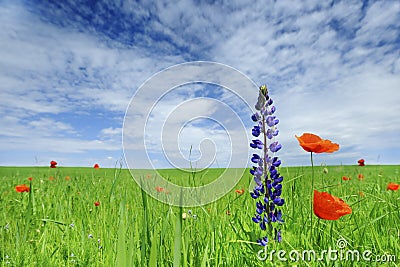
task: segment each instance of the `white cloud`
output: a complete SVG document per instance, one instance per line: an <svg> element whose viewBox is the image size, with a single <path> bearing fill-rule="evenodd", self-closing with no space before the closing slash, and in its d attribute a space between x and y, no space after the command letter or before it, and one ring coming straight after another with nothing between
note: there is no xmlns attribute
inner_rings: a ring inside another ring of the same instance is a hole
<svg viewBox="0 0 400 267"><path fill-rule="evenodd" d="M398 57L400 4L392 1L381 1L368 4L357 1L333 3L314 1L301 2L283 1L265 3L261 1L246 3L239 1L211 4L180 1L174 4L164 1L143 4L124 0L120 6L111 1L96 6L97 10L90 19L84 15L92 13L90 6L67 0L55 6L50 3L33 6L7 1L0 5L0 23L4 26L0 34L0 141L2 150L41 150L70 153L84 153L88 151L116 151L121 148L120 138L122 115L136 89L152 75L166 67L189 60L214 60L231 65L259 83L267 83L276 102L281 129L280 140L285 145L281 155L291 164L304 163L307 156L298 147L293 135L311 131L340 143L342 151L325 158L336 164L340 161L353 164L353 157L376 153L393 163L393 150L398 149L397 135L399 128L398 114L400 65ZM155 147L158 142L161 125L169 115L169 125L176 129L186 119L199 114L216 118L228 125L234 121L218 117L219 105L198 102L195 111L189 105L176 109L179 104L198 95L182 92L165 98L161 105L155 108L148 134L157 135L150 147ZM142 96L135 107L139 125L126 125L128 136L139 137L144 129L141 123L147 114L146 106L153 100L150 93ZM193 140L197 144L207 136L213 136L216 144L223 141L223 135L203 126L190 127L190 137L181 144L184 151ZM230 104L249 128L245 107L242 102L224 91L219 98L222 102ZM103 122L90 125L78 115L83 114L88 117L101 113L104 117ZM256 99L256 93L243 90L244 101L252 107ZM110 9L120 15L109 22ZM164 139L170 143L177 138L172 133ZM167 150L175 157L181 157L179 151ZM157 86L170 86L168 81ZM133 141L130 148L134 148L138 143ZM232 80L230 85L233 89L236 82ZM232 134L238 128L229 128ZM105 160L110 154L100 156ZM89 126L94 128L87 132Z"/></svg>
<svg viewBox="0 0 400 267"><path fill-rule="evenodd" d="M100 131L102 135L106 136L110 136L121 135L122 131L122 128L116 128L111 127L103 129Z"/></svg>

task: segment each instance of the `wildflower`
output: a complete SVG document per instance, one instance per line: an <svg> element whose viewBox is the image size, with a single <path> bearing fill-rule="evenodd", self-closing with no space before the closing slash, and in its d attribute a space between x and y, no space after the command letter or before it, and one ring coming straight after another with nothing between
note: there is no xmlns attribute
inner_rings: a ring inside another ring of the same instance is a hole
<svg viewBox="0 0 400 267"><path fill-rule="evenodd" d="M317 135L310 133L304 133L299 137L295 135L300 145L305 151L310 152L311 165L312 169L311 186L310 202L311 208L315 207L315 192L314 195L314 201L312 196L314 191L314 172L313 153L333 153L339 149L339 144L333 143L329 140L323 139ZM313 237L312 231L313 227L313 217L311 212L310 215L310 220L311 224L310 237Z"/></svg>
<svg viewBox="0 0 400 267"><path fill-rule="evenodd" d="M365 166L365 160L364 159L360 159L359 161L358 159L358 166Z"/></svg>
<svg viewBox="0 0 400 267"><path fill-rule="evenodd" d="M75 226L74 222L73 224L72 222L69 226L72 228L76 227Z"/></svg>
<svg viewBox="0 0 400 267"><path fill-rule="evenodd" d="M188 216L187 213L182 213L182 219L185 220L186 220Z"/></svg>
<svg viewBox="0 0 400 267"><path fill-rule="evenodd" d="M252 144L251 142L250 145L252 148L256 148L261 149L263 148L263 143L259 140L252 140Z"/></svg>
<svg viewBox="0 0 400 267"><path fill-rule="evenodd" d="M100 168L99 164L96 163L93 168L95 169L99 169Z"/></svg>
<svg viewBox="0 0 400 267"><path fill-rule="evenodd" d="M243 188L241 189L236 189L235 191L238 195L242 195L245 191Z"/></svg>
<svg viewBox="0 0 400 267"><path fill-rule="evenodd" d="M360 197L364 197L365 196L364 192L360 191L359 194Z"/></svg>
<svg viewBox="0 0 400 267"><path fill-rule="evenodd" d="M278 230L275 229L276 234L276 238L275 238L277 242L281 242L282 241L281 232L282 231Z"/></svg>
<svg viewBox="0 0 400 267"><path fill-rule="evenodd" d="M392 182L388 184L387 189L388 190L397 191L399 189L400 185L395 183L392 183Z"/></svg>
<svg viewBox="0 0 400 267"><path fill-rule="evenodd" d="M197 215L195 214L193 214L192 217L195 221L197 219Z"/></svg>
<svg viewBox="0 0 400 267"><path fill-rule="evenodd" d="M26 179L29 181L33 181L33 179L34 178L30 177Z"/></svg>
<svg viewBox="0 0 400 267"><path fill-rule="evenodd" d="M314 214L318 217L322 219L329 220L336 220L343 216L347 214L351 214L352 210L348 204L347 204L341 199L330 194L326 192L320 192L314 189L314 197L313 206Z"/></svg>
<svg viewBox="0 0 400 267"><path fill-rule="evenodd" d="M50 164L50 168L56 168L57 162L55 161L51 161Z"/></svg>
<svg viewBox="0 0 400 267"><path fill-rule="evenodd" d="M91 235L90 233L88 236L89 239L92 239L93 237L92 233Z"/></svg>
<svg viewBox="0 0 400 267"><path fill-rule="evenodd" d="M231 212L229 210L226 210L226 215L229 215L227 216L231 215Z"/></svg>
<svg viewBox="0 0 400 267"><path fill-rule="evenodd" d="M52 177L51 175L49 178L50 181L53 181L54 179L53 175Z"/></svg>
<svg viewBox="0 0 400 267"><path fill-rule="evenodd" d="M15 188L16 191L20 193L25 192L30 192L30 187L26 186L26 184L20 184L22 185L17 185Z"/></svg>
<svg viewBox="0 0 400 267"><path fill-rule="evenodd" d="M258 240L257 239L257 243L262 246L267 246L268 242L268 237L266 236L262 238Z"/></svg>
<svg viewBox="0 0 400 267"><path fill-rule="evenodd" d="M73 259L70 260L71 263L75 263L77 261L73 258L75 258L75 254L73 253L71 253L69 257Z"/></svg>
<svg viewBox="0 0 400 267"><path fill-rule="evenodd" d="M351 180L351 178L346 176L342 176L342 180L346 181Z"/></svg>
<svg viewBox="0 0 400 267"><path fill-rule="evenodd" d="M65 179L67 181L71 180L70 179L70 176L66 176Z"/></svg>
<svg viewBox="0 0 400 267"><path fill-rule="evenodd" d="M358 179L360 180L364 180L364 175L362 174L358 174Z"/></svg>
<svg viewBox="0 0 400 267"><path fill-rule="evenodd" d="M6 261L5 262L6 265L8 265L12 263L8 260L12 260L11 259L9 255L5 255L5 257L4 257Z"/></svg>
<svg viewBox="0 0 400 267"><path fill-rule="evenodd" d="M163 192L165 189L162 187L158 186L155 188L157 191L158 192Z"/></svg>
<svg viewBox="0 0 400 267"><path fill-rule="evenodd" d="M323 170L323 173L326 174L330 171L327 170L329 169L325 167Z"/></svg>
<svg viewBox="0 0 400 267"><path fill-rule="evenodd" d="M255 106L257 112L250 117L257 124L252 130L252 135L256 138L262 139L253 139L250 144L250 147L256 149L257 152L253 154L251 160L254 164L250 171L256 184L252 192L250 192L251 197L257 201L256 204L255 214L252 218L253 222L258 224L262 231L266 231L268 225L268 231L274 229L274 240L281 243L281 232L275 229L273 223L279 223L283 222L280 207L284 204L284 200L281 196L282 192L282 184L283 178L280 174L278 169L281 164L279 158L275 155L283 146L274 139L279 133L277 126L279 121L274 114L277 109L273 105L273 100L269 97L267 87L264 85L259 88L259 94L257 103ZM265 236L257 240L257 243L262 246L267 246L269 238ZM244 192L243 188L242 190L235 190L236 193L240 194ZM260 155L257 151L261 150Z"/></svg>
<svg viewBox="0 0 400 267"><path fill-rule="evenodd" d="M4 227L5 230L9 230L10 226L8 222Z"/></svg>
<svg viewBox="0 0 400 267"><path fill-rule="evenodd" d="M146 177L149 179L151 178L151 175L149 174L148 173Z"/></svg>
<svg viewBox="0 0 400 267"><path fill-rule="evenodd" d="M94 204L96 207L100 206L100 202L99 201L95 201L97 202L94 202Z"/></svg>
<svg viewBox="0 0 400 267"><path fill-rule="evenodd" d="M295 136L299 142L300 146L306 151L308 152L321 153L331 153L336 151L339 149L339 145L335 143L333 143L329 140L325 140L318 136L311 133L303 133L301 137Z"/></svg>

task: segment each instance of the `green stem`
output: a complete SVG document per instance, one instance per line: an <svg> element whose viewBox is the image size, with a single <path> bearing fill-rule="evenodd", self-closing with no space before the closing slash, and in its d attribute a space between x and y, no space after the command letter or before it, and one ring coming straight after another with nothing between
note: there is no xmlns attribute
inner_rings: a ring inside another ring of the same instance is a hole
<svg viewBox="0 0 400 267"><path fill-rule="evenodd" d="M314 165L313 158L313 154L311 151L311 162L312 170L311 193L311 198L310 205L311 203L310 218L311 225L310 236L311 241L312 239L313 221L313 202L314 180Z"/></svg>
<svg viewBox="0 0 400 267"><path fill-rule="evenodd" d="M324 180L325 175L322 175L322 188L325 189L325 178ZM322 165L324 166L325 169L326 167L326 165Z"/></svg>
<svg viewBox="0 0 400 267"><path fill-rule="evenodd" d="M266 130L267 130L265 126L266 121L264 115L262 115L263 138L264 143L263 148L263 174L262 176L263 182L265 186L265 195L269 200L270 198L270 197L267 185L267 176L268 174L266 158L268 152L267 141ZM270 235L272 234L272 223L270 219L268 222L269 227ZM271 213L270 212L270 206L268 201L267 206L267 214Z"/></svg>

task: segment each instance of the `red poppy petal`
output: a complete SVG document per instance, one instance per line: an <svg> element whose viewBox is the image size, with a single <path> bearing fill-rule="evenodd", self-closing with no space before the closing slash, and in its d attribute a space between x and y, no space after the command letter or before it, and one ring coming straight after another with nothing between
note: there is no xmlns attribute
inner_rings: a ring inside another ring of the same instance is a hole
<svg viewBox="0 0 400 267"><path fill-rule="evenodd" d="M30 187L29 187L24 184L20 184L22 185L17 185L15 188L16 191L21 193L22 192L28 192L30 191Z"/></svg>
<svg viewBox="0 0 400 267"><path fill-rule="evenodd" d="M387 187L387 190L397 191L399 189L400 185L395 183L389 183Z"/></svg>
<svg viewBox="0 0 400 267"><path fill-rule="evenodd" d="M304 150L308 152L321 153L331 153L336 151L339 149L339 145L335 143L333 143L329 140L324 140L318 136L310 133L305 133L300 136L301 137L295 136L299 142L299 144Z"/></svg>
<svg viewBox="0 0 400 267"><path fill-rule="evenodd" d="M322 219L329 220L336 220L343 216L347 214L351 214L352 212L351 208L341 199L330 194L326 192L320 192L314 189L314 197L313 206L314 214L318 217Z"/></svg>

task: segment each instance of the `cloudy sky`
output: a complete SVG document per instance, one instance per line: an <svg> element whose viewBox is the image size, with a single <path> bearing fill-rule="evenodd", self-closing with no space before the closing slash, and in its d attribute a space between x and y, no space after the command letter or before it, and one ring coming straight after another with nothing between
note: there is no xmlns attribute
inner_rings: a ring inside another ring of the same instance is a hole
<svg viewBox="0 0 400 267"><path fill-rule="evenodd" d="M171 1L85 1L38 1L2 0L0 6L0 165L47 166L50 160L55 160L62 166L91 166L96 163L110 168L123 157L122 132L125 113L131 100L142 84L155 74L173 65L193 61L211 61L225 64L237 70L259 85L266 83L276 104L280 130L279 141L284 145L279 154L285 165L307 165L310 157L298 145L294 135L310 131L340 144L340 150L334 154L317 156L316 164L355 164L358 159L364 158L367 164L400 164L400 3L396 1ZM210 84L196 83L174 88L155 103L140 103L154 106L145 126L131 120L128 131L132 133L143 129L150 160L156 167L189 166L189 160L197 164L222 167L238 158L237 154L229 153L235 143L247 143L239 129L228 119L239 119L249 132L251 124L242 102L234 100L229 90ZM143 156L135 153L135 144L130 144L132 149L129 158L142 165ZM171 132L160 127L167 121L176 127ZM241 96L256 101L257 95L255 90L253 95ZM129 109L142 111L140 105ZM247 158L248 151L242 152Z"/></svg>

